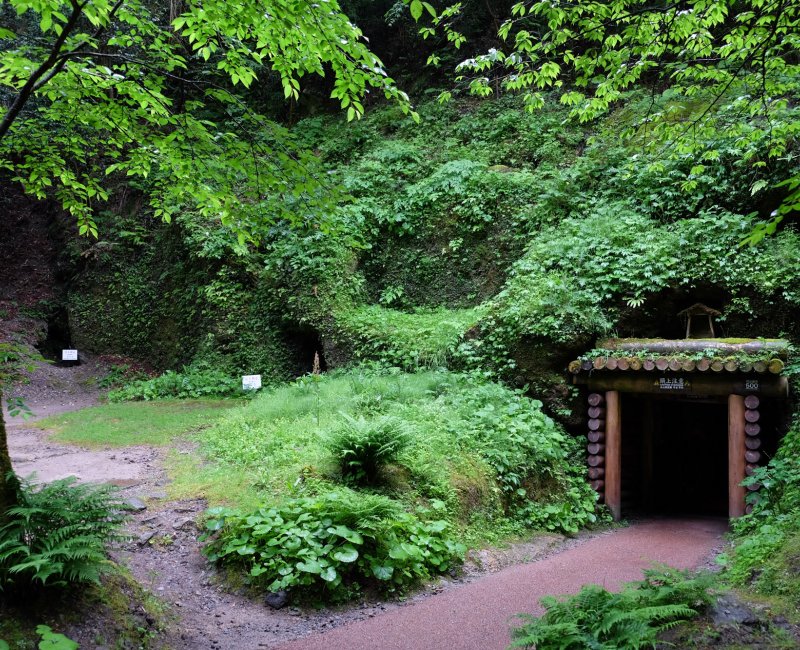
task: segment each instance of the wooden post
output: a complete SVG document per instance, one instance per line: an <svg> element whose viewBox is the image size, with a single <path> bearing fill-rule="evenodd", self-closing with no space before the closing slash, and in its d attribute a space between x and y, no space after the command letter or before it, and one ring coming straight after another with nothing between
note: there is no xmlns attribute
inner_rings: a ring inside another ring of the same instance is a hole
<svg viewBox="0 0 800 650"><path fill-rule="evenodd" d="M606 458L605 469L605 503L609 508L615 521L620 520L621 516L621 419L620 396L618 391L607 391L606 396L606 447L605 454Z"/></svg>
<svg viewBox="0 0 800 650"><path fill-rule="evenodd" d="M745 497L746 489L739 484L745 479L746 472L745 451L745 398L739 395L730 395L728 402L728 469L729 491L729 517L733 518L745 515Z"/></svg>

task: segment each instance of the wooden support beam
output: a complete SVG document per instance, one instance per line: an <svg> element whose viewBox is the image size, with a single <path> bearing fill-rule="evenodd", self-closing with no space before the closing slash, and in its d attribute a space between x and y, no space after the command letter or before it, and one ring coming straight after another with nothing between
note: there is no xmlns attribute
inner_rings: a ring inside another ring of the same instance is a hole
<svg viewBox="0 0 800 650"><path fill-rule="evenodd" d="M730 395L728 401L728 471L729 493L729 517L733 518L745 515L745 496L746 490L740 484L746 477L745 444L745 399L739 395Z"/></svg>
<svg viewBox="0 0 800 650"><path fill-rule="evenodd" d="M599 391L613 391L656 394L719 396L727 396L731 394L747 395L756 392L762 397L784 398L788 396L788 378L784 376L764 375L753 378L744 377L726 373L664 373L608 373L602 376L598 373L588 376L576 376L574 382L580 384L586 383L595 396ZM677 386L675 381L660 383L662 377L673 380L684 379L683 388Z"/></svg>
<svg viewBox="0 0 800 650"><path fill-rule="evenodd" d="M592 443L597 443L604 442L605 438L604 432L600 431L590 431L587 435L588 441Z"/></svg>
<svg viewBox="0 0 800 650"><path fill-rule="evenodd" d="M621 516L621 412L619 391L609 391L605 393L606 409L606 435L605 466L605 503L609 508L615 521L620 520Z"/></svg>
<svg viewBox="0 0 800 650"><path fill-rule="evenodd" d="M651 354L661 354L665 355L704 352L709 349L716 350L722 357L742 353L753 355L761 354L783 359L787 358L789 347L789 341L778 339L754 339L743 342L723 339L698 339L667 340L661 339L606 339L597 341L597 347L607 350L613 350L629 354L638 354L645 351Z"/></svg>
<svg viewBox="0 0 800 650"><path fill-rule="evenodd" d="M604 478L605 474L604 468L600 467L590 467L588 470L588 475L590 479L594 480Z"/></svg>
<svg viewBox="0 0 800 650"><path fill-rule="evenodd" d="M593 393L588 396L588 402L590 406L598 406L602 404L604 399L602 395L598 393Z"/></svg>

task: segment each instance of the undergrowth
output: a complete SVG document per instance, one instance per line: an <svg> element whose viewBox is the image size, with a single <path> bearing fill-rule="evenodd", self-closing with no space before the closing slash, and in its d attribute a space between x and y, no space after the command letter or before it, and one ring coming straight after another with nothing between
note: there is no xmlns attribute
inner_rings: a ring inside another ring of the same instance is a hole
<svg viewBox="0 0 800 650"><path fill-rule="evenodd" d="M346 491L326 493L320 497L292 499L279 506L242 514L222 508L211 509L206 526L208 543L203 549L209 559L223 565L245 568L251 584L264 587L270 591L293 590L296 594L317 600L342 600L359 593L363 587L374 584L384 591L400 591L420 580L443 572L463 559L465 547L451 539L449 522L436 518L436 509L408 513L394 500L378 495L360 495Z"/></svg>
<svg viewBox="0 0 800 650"><path fill-rule="evenodd" d="M733 527L735 543L732 553L721 558L727 565L727 574L734 584L748 587L759 594L782 598L794 611L795 616L800 615L796 604L800 602L800 466L797 459L800 455L800 416L795 415L791 428L782 441L779 450L766 467L758 468L746 483L761 483L759 494L750 496L753 512L736 520Z"/></svg>
<svg viewBox="0 0 800 650"><path fill-rule="evenodd" d="M465 335L479 320L482 313L482 308L456 309L418 309L411 312L405 312L377 305L370 305L336 313L336 337L344 340L356 360L374 360L387 365L399 367L412 372L419 369L446 367L450 365L458 347Z"/></svg>
<svg viewBox="0 0 800 650"><path fill-rule="evenodd" d="M181 372L167 371L158 377L133 381L122 387L109 391L108 396L109 401L114 402L141 400L205 398L214 397L242 397L246 395L242 388L241 379L221 371L208 368L185 367Z"/></svg>
<svg viewBox="0 0 800 650"><path fill-rule="evenodd" d="M382 417L367 419L362 416L358 418L342 413L343 422L329 434L324 443L333 455L343 479L356 485L376 485L380 479L380 473L386 466L397 461L401 453L409 443L409 434L401 421L390 417Z"/></svg>
<svg viewBox="0 0 800 650"><path fill-rule="evenodd" d="M62 587L77 583L97 583L102 575L112 570L112 564L107 558L107 551L111 543L122 539L121 528L126 518L125 513L127 507L109 487L79 484L74 477L37 487L23 480L19 494L19 504L6 510L0 532L0 592L4 596L11 594L30 596L45 587Z"/></svg>
<svg viewBox="0 0 800 650"><path fill-rule="evenodd" d="M330 597L340 597L347 586L377 580L398 588L451 566L455 556L454 538L470 544L533 530L549 530L570 533L598 521L596 497L583 478L583 450L541 411L541 404L511 390L475 376L436 371L414 373L364 368L354 371L305 378L256 397L248 406L228 413L211 428L197 433L204 462L192 468L194 481L224 482L235 472L257 487L264 505L254 510L240 507L252 501L252 495L227 491L228 510L212 514L212 528L225 531L212 545L211 556L222 562L244 565L253 580L272 589L327 583ZM387 510L378 523L342 523L342 511L369 507L380 502ZM289 569L305 557L314 557L313 571ZM351 539L331 531L339 524L357 532ZM354 548L340 555L340 547L347 543ZM214 493L225 494L222 485Z"/></svg>
<svg viewBox="0 0 800 650"><path fill-rule="evenodd" d="M261 395L244 408L229 412L211 428L198 433L202 452L210 463L227 464L245 473L273 499L320 493L339 483L342 469L337 454L329 450L330 435L348 424L349 418L361 419L361 427L376 426L387 418L404 423L405 444L381 475L381 490L412 505L420 500L439 499L446 502L450 518L469 531L471 519L509 518L522 528L536 527L571 532L595 520L595 498L583 477L583 454L580 443L566 434L541 411L541 403L509 389L474 376L437 371L410 374L388 371L361 369L296 382Z"/></svg>
<svg viewBox="0 0 800 650"><path fill-rule="evenodd" d="M512 647L542 650L607 650L655 648L661 633L692 618L712 603L711 590L714 578L711 574L690 575L686 572L665 568L646 570L644 581L631 583L615 594L595 585L585 586L578 594L565 598L545 597L541 602L546 610L544 616L518 615L524 623L512 630Z"/></svg>

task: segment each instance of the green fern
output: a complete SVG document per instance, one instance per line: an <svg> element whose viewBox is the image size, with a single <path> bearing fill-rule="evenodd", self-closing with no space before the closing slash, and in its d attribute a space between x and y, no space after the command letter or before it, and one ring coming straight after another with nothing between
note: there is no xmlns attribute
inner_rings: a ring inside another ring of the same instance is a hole
<svg viewBox="0 0 800 650"><path fill-rule="evenodd" d="M399 419L383 416L367 420L363 417L355 418L345 413L341 413L344 420L326 439L325 443L333 455L343 478L352 483L359 485L374 485L378 483L381 469L396 460L409 443L409 435L404 424Z"/></svg>
<svg viewBox="0 0 800 650"><path fill-rule="evenodd" d="M687 572L666 568L645 571L645 580L626 586L620 593L612 593L595 585L586 586L576 595L563 599L547 597L541 601L547 612L540 618L520 614L523 624L512 631L512 648L535 648L539 650L634 650L656 647L659 635L664 631L693 617L710 602L709 590L714 578L708 574L691 575Z"/></svg>
<svg viewBox="0 0 800 650"><path fill-rule="evenodd" d="M113 488L80 484L72 477L37 488L24 480L21 485L19 505L9 509L5 514L6 523L0 527L0 591L7 591L14 589L24 590L36 585L61 586L72 583L95 582L112 567L106 553L109 544L122 538L120 529L126 518L127 506L118 499Z"/></svg>

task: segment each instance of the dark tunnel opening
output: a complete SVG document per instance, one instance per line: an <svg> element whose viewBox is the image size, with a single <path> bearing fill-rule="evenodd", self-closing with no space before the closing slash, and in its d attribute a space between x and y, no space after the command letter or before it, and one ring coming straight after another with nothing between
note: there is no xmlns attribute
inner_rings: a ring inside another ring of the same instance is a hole
<svg viewBox="0 0 800 650"><path fill-rule="evenodd" d="M648 514L714 516L728 516L728 407L726 398L685 398L624 394L622 404L622 508L626 515Z"/></svg>
<svg viewBox="0 0 800 650"><path fill-rule="evenodd" d="M310 373L314 370L314 363L315 355L318 355L320 372L326 371L328 367L324 352L322 339L318 331L314 328L302 326L295 326L284 330L283 338L290 351L293 366L291 370L292 375L298 377Z"/></svg>

